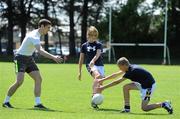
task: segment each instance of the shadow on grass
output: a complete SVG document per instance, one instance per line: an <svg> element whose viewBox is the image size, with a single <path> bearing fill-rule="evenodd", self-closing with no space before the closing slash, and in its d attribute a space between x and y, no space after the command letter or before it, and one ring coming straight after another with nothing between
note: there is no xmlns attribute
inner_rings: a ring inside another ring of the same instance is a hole
<svg viewBox="0 0 180 119"><path fill-rule="evenodd" d="M63 112L63 111L51 109L47 108L49 109L44 109L30 108L19 108L15 107L17 108L5 108L8 109L23 110L28 110L41 111L54 112Z"/></svg>
<svg viewBox="0 0 180 119"><path fill-rule="evenodd" d="M101 109L97 109L97 111L104 111L107 112L105 111L110 112L120 112L120 110L116 109L111 109L99 108Z"/></svg>
<svg viewBox="0 0 180 119"><path fill-rule="evenodd" d="M19 108L15 107L17 108L7 108L5 109L10 109L21 110L25 110L34 111L38 111L51 112L57 112L70 113L75 113L77 112L64 111L52 109L48 108L49 109L44 109L30 108Z"/></svg>
<svg viewBox="0 0 180 119"><path fill-rule="evenodd" d="M137 115L162 115L166 116L170 114L158 113L130 113L128 114Z"/></svg>
<svg viewBox="0 0 180 119"><path fill-rule="evenodd" d="M47 108L49 109L42 109L32 108L28 108L25 110L30 110L41 111L54 112L63 112L63 111L51 109Z"/></svg>
<svg viewBox="0 0 180 119"><path fill-rule="evenodd" d="M124 114L137 115L161 115L164 116L162 115L166 116L170 114L158 113L145 113L147 112L143 113L131 113L133 112L129 113L121 113L121 110L115 109L111 109L99 108L101 109L97 109L97 111L101 111L110 112L119 112L119 114Z"/></svg>

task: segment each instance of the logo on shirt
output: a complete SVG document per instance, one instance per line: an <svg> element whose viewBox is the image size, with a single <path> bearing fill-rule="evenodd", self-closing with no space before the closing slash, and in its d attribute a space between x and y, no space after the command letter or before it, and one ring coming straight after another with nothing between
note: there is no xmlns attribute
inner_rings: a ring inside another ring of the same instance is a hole
<svg viewBox="0 0 180 119"><path fill-rule="evenodd" d="M88 52L90 52L90 50L96 51L94 50L96 50L96 46L90 47L92 46L88 46L87 49Z"/></svg>

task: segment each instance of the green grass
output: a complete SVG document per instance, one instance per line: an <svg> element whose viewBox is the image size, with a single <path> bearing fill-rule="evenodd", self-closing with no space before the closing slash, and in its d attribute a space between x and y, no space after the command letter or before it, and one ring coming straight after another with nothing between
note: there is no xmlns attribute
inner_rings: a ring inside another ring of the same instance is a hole
<svg viewBox="0 0 180 119"><path fill-rule="evenodd" d="M167 119L171 118L176 119L180 119L180 100L179 102L180 94L179 90L180 84L180 66L171 66L149 65L142 65L147 69L152 72L155 78L157 83L157 87L151 101L152 103L169 99L172 101L174 108L174 115L168 115L166 111L162 109L158 109L147 113L140 110L140 102L141 100L138 91L132 91L131 96L131 102L132 114L123 114L119 112L123 105L122 85L128 82L128 81L115 87L105 90L103 93L105 97L104 103L100 106L101 110L98 111L91 109L90 105L91 93L91 88L92 80L83 65L83 75L82 77L83 81L78 81L77 78L78 67L77 64L39 64L39 66L43 79L42 95L41 97L43 104L55 111L47 111L33 110L34 101L33 90L33 81L27 74L25 77L24 83L11 99L11 103L18 109L8 109L0 107L0 119L153 119L161 119L159 118ZM14 63L6 63L0 62L0 102L3 102L5 96L8 88L15 80L14 67ZM106 75L118 70L117 65L105 65Z"/></svg>

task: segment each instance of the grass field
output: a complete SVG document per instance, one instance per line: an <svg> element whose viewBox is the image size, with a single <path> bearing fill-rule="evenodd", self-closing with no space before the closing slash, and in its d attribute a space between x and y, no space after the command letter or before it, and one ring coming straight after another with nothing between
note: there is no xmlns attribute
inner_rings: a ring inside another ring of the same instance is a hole
<svg viewBox="0 0 180 119"><path fill-rule="evenodd" d="M33 82L27 74L24 81L24 83L22 86L11 99L11 104L17 108L13 109L8 109L0 107L0 119L162 119L160 118L167 119L171 118L176 119L180 119L180 90L179 92L180 84L180 66L171 66L149 65L141 65L150 71L151 71L155 78L157 83L157 86L151 102L163 101L167 99L171 100L173 104L174 108L174 115L168 115L166 111L162 109L158 109L147 113L140 110L140 102L141 100L138 91L132 91L131 96L131 108L132 113L128 114L124 114L120 113L120 109L123 107L123 103L122 86L125 82L124 83L106 90L103 93L105 97L104 103L100 107L101 109L97 111L92 109L90 106L91 92L91 88L92 80L83 66L83 72L82 81L77 81L77 76L78 66L75 64L38 64L39 68L40 68L43 79L42 95L41 97L43 104L53 110L47 111L33 110L34 101L33 90ZM14 64L12 63L6 63L0 62L0 103L4 101L4 97L9 86L15 81ZM105 65L106 75L118 70L116 65Z"/></svg>

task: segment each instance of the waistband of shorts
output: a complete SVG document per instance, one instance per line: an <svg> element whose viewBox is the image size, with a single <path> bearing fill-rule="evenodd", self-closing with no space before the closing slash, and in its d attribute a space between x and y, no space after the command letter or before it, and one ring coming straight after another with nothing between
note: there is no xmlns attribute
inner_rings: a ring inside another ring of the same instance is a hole
<svg viewBox="0 0 180 119"><path fill-rule="evenodd" d="M13 55L16 57L18 56L28 58L32 58L32 56L29 56L18 54Z"/></svg>
<svg viewBox="0 0 180 119"><path fill-rule="evenodd" d="M93 66L100 67L104 67L104 65L95 65ZM89 67L89 64L86 64L86 67Z"/></svg>
<svg viewBox="0 0 180 119"><path fill-rule="evenodd" d="M155 85L156 85L156 82L152 83L150 86L146 87L148 86L144 87L142 85L140 86L144 89L151 88Z"/></svg>

